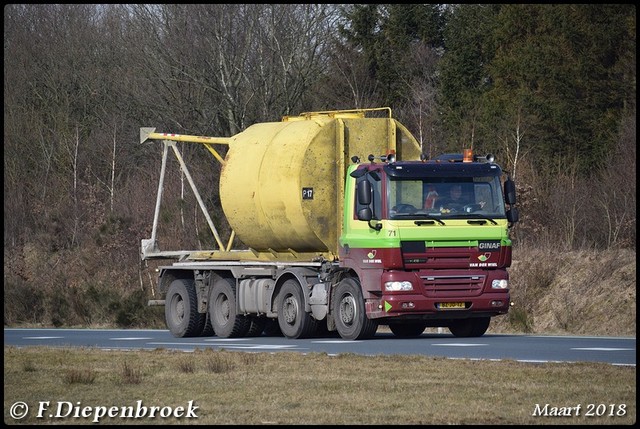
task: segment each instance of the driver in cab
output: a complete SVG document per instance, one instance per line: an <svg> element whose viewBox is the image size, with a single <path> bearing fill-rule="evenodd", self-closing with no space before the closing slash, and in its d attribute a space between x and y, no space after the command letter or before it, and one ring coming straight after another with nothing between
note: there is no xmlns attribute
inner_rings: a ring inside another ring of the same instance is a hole
<svg viewBox="0 0 640 429"><path fill-rule="evenodd" d="M460 184L450 186L449 194L449 198L445 197L440 199L439 203L443 206L461 206L465 204L462 198L462 188Z"/></svg>
<svg viewBox="0 0 640 429"><path fill-rule="evenodd" d="M474 201L471 200L463 195L462 189L462 185L458 184L455 184L450 187L448 197L444 197L440 198L436 201L436 205L440 210L441 212L454 211L462 211L464 207L474 204ZM484 200L478 203L481 209L484 205Z"/></svg>

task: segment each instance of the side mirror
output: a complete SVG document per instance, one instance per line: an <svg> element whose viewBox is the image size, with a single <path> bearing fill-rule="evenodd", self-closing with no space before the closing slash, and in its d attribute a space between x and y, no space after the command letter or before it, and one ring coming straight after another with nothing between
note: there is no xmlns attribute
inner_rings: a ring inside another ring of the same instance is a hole
<svg viewBox="0 0 640 429"><path fill-rule="evenodd" d="M359 220L364 221L368 221L372 220L373 216L372 211L370 207L366 207L359 210L357 216Z"/></svg>
<svg viewBox="0 0 640 429"><path fill-rule="evenodd" d="M515 183L512 179L508 178L507 179L504 184L504 188L505 202L510 205L512 205L516 203L516 188Z"/></svg>
<svg viewBox="0 0 640 429"><path fill-rule="evenodd" d="M506 216L509 223L514 224L518 222L519 220L519 213L517 208L513 207L506 211Z"/></svg>
<svg viewBox="0 0 640 429"><path fill-rule="evenodd" d="M370 182L367 180L363 180L358 183L357 190L358 205L369 206L371 203L371 198L372 190Z"/></svg>

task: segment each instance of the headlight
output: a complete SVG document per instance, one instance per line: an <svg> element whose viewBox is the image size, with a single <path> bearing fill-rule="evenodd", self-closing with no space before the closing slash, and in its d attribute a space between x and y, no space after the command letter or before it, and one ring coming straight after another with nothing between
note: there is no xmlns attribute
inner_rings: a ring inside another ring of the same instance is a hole
<svg viewBox="0 0 640 429"><path fill-rule="evenodd" d="M407 281L392 281L390 282L385 282L385 290L388 291L409 291L413 290L413 287L411 282Z"/></svg>
<svg viewBox="0 0 640 429"><path fill-rule="evenodd" d="M504 279L500 279L500 280L497 279L492 281L492 286L491 284L492 289L507 289L508 287L508 280Z"/></svg>

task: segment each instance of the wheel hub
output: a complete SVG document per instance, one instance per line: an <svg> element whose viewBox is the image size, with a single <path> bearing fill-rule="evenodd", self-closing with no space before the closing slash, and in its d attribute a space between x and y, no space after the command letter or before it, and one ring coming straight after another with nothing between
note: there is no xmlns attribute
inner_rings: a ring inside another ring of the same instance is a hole
<svg viewBox="0 0 640 429"><path fill-rule="evenodd" d="M295 300L289 297L284 300L284 309L283 307L284 317L285 321L289 324L293 324L295 322L297 313L297 304Z"/></svg>
<svg viewBox="0 0 640 429"><path fill-rule="evenodd" d="M345 325L349 325L353 324L356 316L356 303L354 297L350 295L343 297L340 304L340 316L341 320Z"/></svg>
<svg viewBox="0 0 640 429"><path fill-rule="evenodd" d="M229 319L230 309L229 302L225 298L220 304L220 313L223 318L225 321Z"/></svg>
<svg viewBox="0 0 640 429"><path fill-rule="evenodd" d="M180 321L184 318L185 310L184 300L178 300L176 303L175 309L175 313L177 317Z"/></svg>

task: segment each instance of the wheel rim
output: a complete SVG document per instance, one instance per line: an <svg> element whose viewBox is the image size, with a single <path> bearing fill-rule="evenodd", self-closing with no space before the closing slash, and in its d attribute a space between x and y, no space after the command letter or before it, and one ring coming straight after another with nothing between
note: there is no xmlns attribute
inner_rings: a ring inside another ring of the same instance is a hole
<svg viewBox="0 0 640 429"><path fill-rule="evenodd" d="M174 314L174 318L177 323L180 324L184 318L185 314L185 304L183 299L178 295L174 295L173 302Z"/></svg>
<svg viewBox="0 0 640 429"><path fill-rule="evenodd" d="M287 296L283 303L283 309L284 319L287 324L292 325L295 323L298 309L297 302L292 296Z"/></svg>
<svg viewBox="0 0 640 429"><path fill-rule="evenodd" d="M219 295L216 301L216 313L215 311L216 319L222 324L226 323L229 319L230 313L230 308L229 301L225 295Z"/></svg>
<svg viewBox="0 0 640 429"><path fill-rule="evenodd" d="M352 295L345 295L342 299L340 303L340 319L345 326L349 326L353 324L355 320L357 315L357 311L356 302Z"/></svg>

